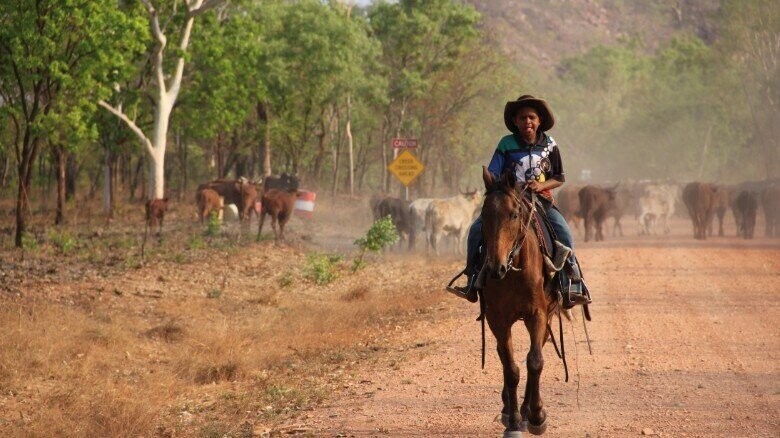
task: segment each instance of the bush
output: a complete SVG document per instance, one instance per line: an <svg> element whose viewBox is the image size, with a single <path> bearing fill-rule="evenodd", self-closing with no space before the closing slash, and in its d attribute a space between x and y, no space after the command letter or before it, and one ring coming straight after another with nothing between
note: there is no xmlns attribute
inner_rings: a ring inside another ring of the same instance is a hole
<svg viewBox="0 0 780 438"><path fill-rule="evenodd" d="M354 272L364 266L363 257L366 251L378 252L387 246L393 244L399 240L399 235L389 215L374 222L369 229L364 237L358 239L353 243L360 247L361 251L359 255L353 262L352 272Z"/></svg>
<svg viewBox="0 0 780 438"><path fill-rule="evenodd" d="M76 246L76 240L71 234L66 231L61 231L59 232L53 232L49 233L49 239L53 245L57 248L62 255L66 255L72 251Z"/></svg>
<svg viewBox="0 0 780 438"><path fill-rule="evenodd" d="M219 234L221 227L220 220L219 220L217 212L212 211L209 216L207 224L207 229L206 234L209 236L216 236Z"/></svg>
<svg viewBox="0 0 780 438"><path fill-rule="evenodd" d="M331 283L336 277L335 264L341 261L341 256L335 255L330 255L313 253L307 256L307 262L305 270L305 276L319 285L325 285Z"/></svg>

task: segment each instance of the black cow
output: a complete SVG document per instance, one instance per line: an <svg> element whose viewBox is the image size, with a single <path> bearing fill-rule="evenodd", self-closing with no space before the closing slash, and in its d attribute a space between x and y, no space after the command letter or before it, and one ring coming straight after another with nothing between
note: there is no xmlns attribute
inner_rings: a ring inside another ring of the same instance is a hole
<svg viewBox="0 0 780 438"><path fill-rule="evenodd" d="M735 202L735 206L739 210L741 218L741 226L739 230L739 235L746 239L752 239L754 236L754 232L759 199L758 193L754 191L744 190L738 196Z"/></svg>
<svg viewBox="0 0 780 438"><path fill-rule="evenodd" d="M267 191L273 189L277 189L285 191L296 190L300 189L300 179L294 175L286 173L283 173L279 176L267 176L263 181L263 189Z"/></svg>

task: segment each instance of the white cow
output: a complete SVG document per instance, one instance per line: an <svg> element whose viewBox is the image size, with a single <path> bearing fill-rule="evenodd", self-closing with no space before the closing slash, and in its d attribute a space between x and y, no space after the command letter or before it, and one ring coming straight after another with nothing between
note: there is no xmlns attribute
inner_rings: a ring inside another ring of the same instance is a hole
<svg viewBox="0 0 780 438"><path fill-rule="evenodd" d="M463 193L450 198L432 200L426 210L426 230L428 234L428 242L438 256L438 245L443 235L450 235L455 237L457 254L463 254L469 228L482 203L482 192L478 191Z"/></svg>
<svg viewBox="0 0 780 438"><path fill-rule="evenodd" d="M415 246L416 236L426 231L425 222L426 211L433 198L421 198L411 202L409 208L411 225L410 226L409 251L413 250ZM428 245L428 240L426 237L426 250Z"/></svg>
<svg viewBox="0 0 780 438"><path fill-rule="evenodd" d="M674 213L677 187L673 185L647 185L644 190L644 195L640 197L639 202L640 213L638 217L639 234L656 235L656 226L658 222L662 222L664 234L669 234L671 230L669 224L669 220Z"/></svg>

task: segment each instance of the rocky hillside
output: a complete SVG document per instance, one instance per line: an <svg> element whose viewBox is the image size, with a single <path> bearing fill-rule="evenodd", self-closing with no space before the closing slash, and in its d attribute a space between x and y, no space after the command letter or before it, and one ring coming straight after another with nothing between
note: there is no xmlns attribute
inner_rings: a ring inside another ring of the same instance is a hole
<svg viewBox="0 0 780 438"><path fill-rule="evenodd" d="M693 33L710 42L716 37L713 14L717 12L721 0L668 0L646 1L616 0L467 0L483 14L486 30L501 42L508 54L519 62L536 62L548 67L555 66L561 59L581 53L594 46L614 44L621 39L635 35L639 36L650 51L676 34L683 32Z"/></svg>

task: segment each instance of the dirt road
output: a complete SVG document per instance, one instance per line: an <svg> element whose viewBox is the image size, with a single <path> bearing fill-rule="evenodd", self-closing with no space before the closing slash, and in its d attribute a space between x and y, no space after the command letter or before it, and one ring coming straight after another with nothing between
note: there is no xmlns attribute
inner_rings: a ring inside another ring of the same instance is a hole
<svg viewBox="0 0 780 438"><path fill-rule="evenodd" d="M728 436L733 437L780 436L780 306L780 240L747 241L725 237L698 243L683 233L668 238L626 238L581 245L578 252L594 295L593 320L588 326L593 354L588 354L581 316L564 324L571 381L565 383L563 367L550 344L546 345L541 391L550 422L546 436ZM405 358L403 363L359 369L329 403L300 420L305 428L323 436L499 436L504 428L495 420L500 410L501 373L493 339L488 331L487 367L480 371L480 333L475 306L448 296L432 314L422 316L416 326L400 328L391 338ZM528 344L525 330L518 323L514 333L524 385L525 368L523 364ZM444 279L458 270L458 262L437 262L428 266Z"/></svg>

